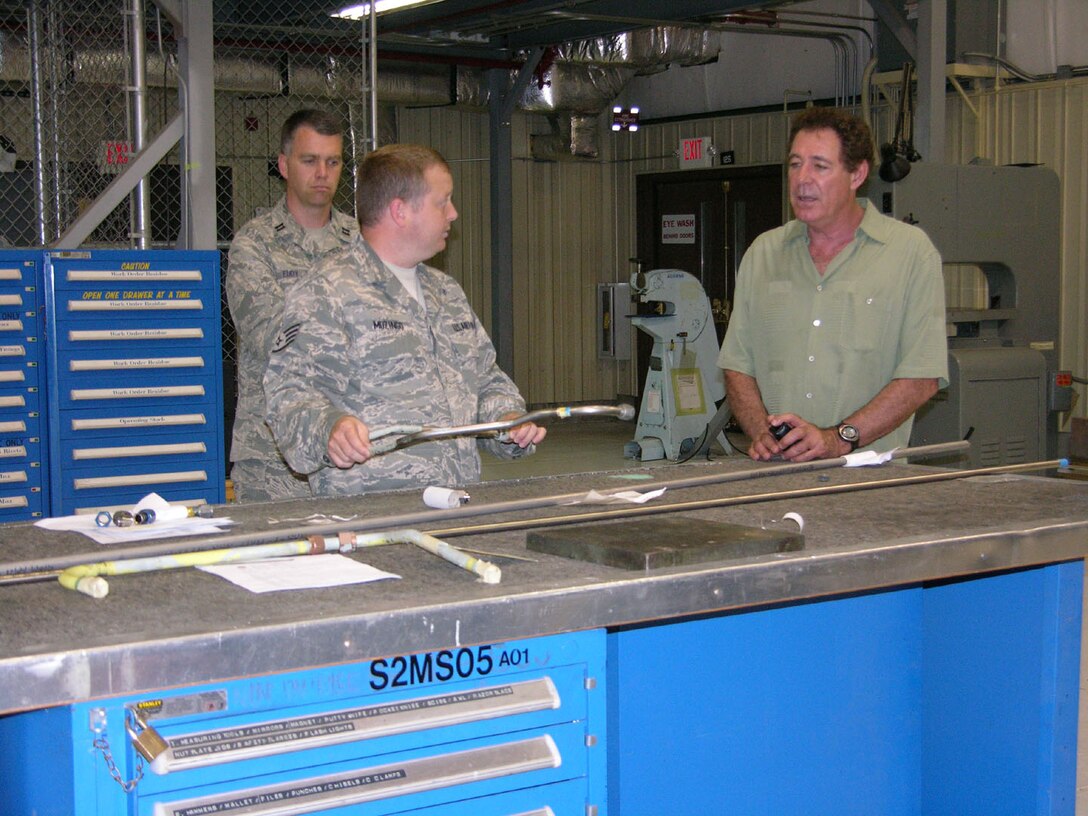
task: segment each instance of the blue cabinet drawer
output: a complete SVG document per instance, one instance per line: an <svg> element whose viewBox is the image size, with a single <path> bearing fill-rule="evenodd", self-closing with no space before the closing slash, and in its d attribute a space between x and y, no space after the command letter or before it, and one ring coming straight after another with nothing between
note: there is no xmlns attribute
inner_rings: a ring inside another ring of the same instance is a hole
<svg viewBox="0 0 1088 816"><path fill-rule="evenodd" d="M0 388L6 389L17 386L24 387L38 387L40 383L41 370L37 362L31 361L26 362L19 360L13 362L9 359L5 361L0 360Z"/></svg>
<svg viewBox="0 0 1088 816"><path fill-rule="evenodd" d="M187 320L191 322L208 319L219 312L219 300L210 292L201 293L188 290L174 290L164 291L144 290L136 292L91 290L82 292L56 293L56 304L58 311L58 325L66 329L78 322L96 322L102 327L119 320L131 321L138 320L149 322L160 319Z"/></svg>
<svg viewBox="0 0 1088 816"><path fill-rule="evenodd" d="M74 479L86 472L104 473L115 466L159 467L167 458L178 467L187 467L191 464L199 464L215 455L217 438L214 429L179 431L151 434L133 433L122 439L112 436L95 435L64 442L60 447L62 465Z"/></svg>
<svg viewBox="0 0 1088 816"><path fill-rule="evenodd" d="M392 799L396 811L442 805L586 776L584 724L568 723L530 731L467 740L455 745L403 751L380 757L374 764L354 760L307 769L302 776L270 775L245 779L243 784L211 785L193 796L182 790L170 796L141 797L140 816L193 816L200 813L232 812L246 801L251 816L269 816L303 812L376 816L390 813Z"/></svg>
<svg viewBox="0 0 1088 816"><path fill-rule="evenodd" d="M38 462L0 460L0 490L9 491L15 490L20 491L32 488L40 489L42 485L42 470Z"/></svg>
<svg viewBox="0 0 1088 816"><path fill-rule="evenodd" d="M79 445L88 444L88 440L105 444L121 440L140 439L152 436L172 436L183 434L217 439L219 417L212 412L212 405L172 405L169 410L149 411L142 406L109 404L102 407L66 410L62 413L58 437L66 444Z"/></svg>
<svg viewBox="0 0 1088 816"><path fill-rule="evenodd" d="M64 296L87 291L118 292L118 298L145 299L144 295L149 292L153 297L162 292L183 292L212 293L218 296L218 254L213 252L144 251L137 253L121 250L105 250L88 253L70 252L49 252L48 257L53 291Z"/></svg>
<svg viewBox="0 0 1088 816"><path fill-rule="evenodd" d="M58 365L65 374L65 383L70 389L81 388L97 388L102 386L121 387L129 385L141 385L149 382L166 383L188 382L193 381L205 382L215 370L215 359L210 356L212 349L174 349L165 353L154 353L144 348L135 353L109 354L104 350L98 354L84 350L77 354L65 351L58 356Z"/></svg>
<svg viewBox="0 0 1088 816"><path fill-rule="evenodd" d="M15 466L26 467L32 465L39 469L43 461L42 457L43 451L40 438L35 436L21 435L0 435L0 469L9 469Z"/></svg>
<svg viewBox="0 0 1088 816"><path fill-rule="evenodd" d="M109 499L110 495L136 490L139 498L152 490L164 495L163 490L189 488L194 492L207 486L216 476L215 462L206 457L187 461L170 460L156 463L142 461L119 465L99 465L65 468L61 486L61 494L65 499L76 498L81 502Z"/></svg>
<svg viewBox="0 0 1088 816"><path fill-rule="evenodd" d="M39 265L40 253L34 252L0 250L0 289L8 291L29 286L33 289L38 285L37 278L37 269Z"/></svg>
<svg viewBox="0 0 1088 816"><path fill-rule="evenodd" d="M30 414L37 416L41 410L41 393L40 388L20 386L12 387L0 383L0 419L9 418L11 414L26 416Z"/></svg>
<svg viewBox="0 0 1088 816"><path fill-rule="evenodd" d="M107 405L115 406L117 413L128 413L133 405L142 408L157 408L187 406L187 411L199 405L204 411L213 406L217 388L216 384L208 381L208 377L173 377L154 376L140 378L143 382L137 382L127 378L124 382L114 383L111 378L99 377L100 382L73 382L69 377L57 385L59 407L63 409L99 407Z"/></svg>
<svg viewBox="0 0 1088 816"><path fill-rule="evenodd" d="M45 497L40 485L35 486L25 485L21 489L11 490L6 487L0 490L0 522L7 522L24 521L34 518L39 518L45 515Z"/></svg>
<svg viewBox="0 0 1088 816"><path fill-rule="evenodd" d="M220 338L216 336L201 322L183 318L171 318L165 315L157 315L153 321L145 318L127 320L122 323L116 320L102 321L102 325L92 325L85 322L62 320L58 332L58 339L68 355L86 354L88 349L109 349L111 354L141 356L147 352L159 353L193 348L198 349L219 348Z"/></svg>
<svg viewBox="0 0 1088 816"><path fill-rule="evenodd" d="M0 412L0 440L33 440L40 441L43 424L43 418L36 413L26 411L22 412Z"/></svg>

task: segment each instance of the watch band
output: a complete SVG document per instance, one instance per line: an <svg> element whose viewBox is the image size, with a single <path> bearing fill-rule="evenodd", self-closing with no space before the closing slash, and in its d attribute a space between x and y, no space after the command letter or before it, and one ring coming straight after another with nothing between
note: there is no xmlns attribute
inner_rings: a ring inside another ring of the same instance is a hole
<svg viewBox="0 0 1088 816"><path fill-rule="evenodd" d="M837 430L839 438L848 443L850 447L850 453L856 451L860 444L860 434L857 428L849 423L843 422L838 425Z"/></svg>

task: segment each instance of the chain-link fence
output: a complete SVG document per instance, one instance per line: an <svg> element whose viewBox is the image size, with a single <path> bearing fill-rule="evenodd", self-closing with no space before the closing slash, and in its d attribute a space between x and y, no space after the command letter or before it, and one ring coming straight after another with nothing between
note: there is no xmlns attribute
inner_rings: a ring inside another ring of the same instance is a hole
<svg viewBox="0 0 1088 816"><path fill-rule="evenodd" d="M149 0L0 0L0 247L65 246L64 236L129 162L135 151L158 133L179 111L178 37L169 19ZM345 165L335 206L352 213L354 164L368 146L365 61L362 23L328 17L328 4L306 0L216 0L213 6L215 122L216 158L217 241L224 259L235 230L284 194L276 163L281 124L295 109L317 107L336 113L346 122ZM100 220L82 246L124 248L174 247L182 225L179 152L176 147L149 173L144 184ZM234 403L235 335L224 304L224 360L228 432Z"/></svg>

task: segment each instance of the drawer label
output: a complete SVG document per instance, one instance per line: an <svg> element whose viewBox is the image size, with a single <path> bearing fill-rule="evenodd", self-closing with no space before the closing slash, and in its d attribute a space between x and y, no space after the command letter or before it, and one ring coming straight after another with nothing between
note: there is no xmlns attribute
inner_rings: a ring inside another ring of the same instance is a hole
<svg viewBox="0 0 1088 816"><path fill-rule="evenodd" d="M157 426L207 424L204 414L192 414L145 416L130 416L74 419L70 422L73 431L136 427L150 427Z"/></svg>
<svg viewBox="0 0 1088 816"><path fill-rule="evenodd" d="M72 400L114 399L143 398L157 398L175 396L201 396L205 394L204 387L199 385L183 386L140 387L108 389L73 389L70 394Z"/></svg>
<svg viewBox="0 0 1088 816"><path fill-rule="evenodd" d="M69 270L66 276L68 281L150 280L179 280L198 281L202 279L202 274L200 270L161 270L151 269L148 262L122 264L122 269L105 269L101 270L75 269Z"/></svg>
<svg viewBox="0 0 1088 816"><path fill-rule="evenodd" d="M111 297L114 293L107 293L105 298L88 298L82 301L68 301L69 312L90 311L112 311L182 309L198 310L203 309L203 302L199 299L190 299L187 293L177 293L177 299L168 299L151 297L151 293L142 293L124 292L129 297L121 298ZM96 291L95 295L102 295ZM85 293L86 296L93 293Z"/></svg>
<svg viewBox="0 0 1088 816"><path fill-rule="evenodd" d="M68 334L69 340L73 342L100 341L125 341L134 340L138 341L176 339L202 339L204 335L203 330L197 326L192 328L173 328L106 329L96 330L71 330Z"/></svg>
<svg viewBox="0 0 1088 816"><path fill-rule="evenodd" d="M109 359L91 359L71 360L69 364L70 371L128 370L143 369L183 368L189 367L201 368L205 365L203 357L195 356L189 357L131 358Z"/></svg>

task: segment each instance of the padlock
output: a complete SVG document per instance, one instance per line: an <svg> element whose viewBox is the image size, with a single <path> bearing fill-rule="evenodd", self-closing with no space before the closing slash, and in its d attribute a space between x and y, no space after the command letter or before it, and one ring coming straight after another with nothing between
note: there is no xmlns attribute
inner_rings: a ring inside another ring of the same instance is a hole
<svg viewBox="0 0 1088 816"><path fill-rule="evenodd" d="M169 744L153 727L146 724L139 715L134 712L130 712L130 717L126 717L125 728L136 751L148 762L152 762L161 754L169 748ZM135 727L140 725L140 731Z"/></svg>

